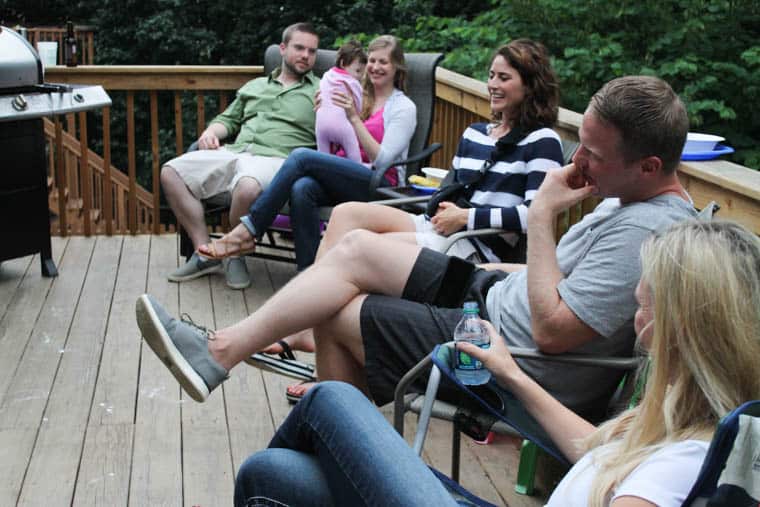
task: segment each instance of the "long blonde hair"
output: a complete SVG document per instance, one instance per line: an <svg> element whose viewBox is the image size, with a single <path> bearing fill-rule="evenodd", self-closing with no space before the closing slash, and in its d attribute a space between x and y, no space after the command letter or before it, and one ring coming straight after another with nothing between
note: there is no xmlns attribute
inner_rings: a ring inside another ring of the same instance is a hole
<svg viewBox="0 0 760 507"><path fill-rule="evenodd" d="M760 398L760 254L760 239L739 224L724 221L704 222L692 221L677 225L646 242L641 251L642 279L651 292L654 303L653 335L650 350L651 365L645 393L640 405L603 424L585 443L591 448L606 443L611 443L609 451L594 457L599 471L592 484L590 506L607 505L613 491L632 470L655 451L670 443L690 439L709 440L720 418L744 401Z"/></svg>
<svg viewBox="0 0 760 507"><path fill-rule="evenodd" d="M390 48L390 59L395 68L394 83L394 87L406 93L406 88L407 68L403 49L399 40L395 37L391 35L381 35L371 41L368 46L367 53L368 55L376 50ZM363 80L363 101L362 110L360 116L362 120L366 120L370 115L375 103L375 96L374 87L366 73Z"/></svg>

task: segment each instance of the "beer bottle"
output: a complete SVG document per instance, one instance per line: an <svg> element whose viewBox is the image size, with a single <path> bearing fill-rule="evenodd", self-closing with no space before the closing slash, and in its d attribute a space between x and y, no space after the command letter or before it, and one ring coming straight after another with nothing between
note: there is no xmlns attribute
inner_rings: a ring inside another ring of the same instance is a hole
<svg viewBox="0 0 760 507"><path fill-rule="evenodd" d="M64 61L66 66L71 67L77 66L78 60L78 55L77 40L74 33L74 29L72 21L67 21L67 32L64 41Z"/></svg>

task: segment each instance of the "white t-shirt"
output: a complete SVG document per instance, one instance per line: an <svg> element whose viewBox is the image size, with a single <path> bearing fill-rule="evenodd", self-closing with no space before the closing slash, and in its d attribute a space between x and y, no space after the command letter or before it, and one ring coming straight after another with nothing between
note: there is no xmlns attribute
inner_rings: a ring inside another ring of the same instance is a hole
<svg viewBox="0 0 760 507"><path fill-rule="evenodd" d="M694 484L707 452L709 442L694 440L688 440L665 446L636 467L613 492L612 500L624 496L634 496L651 502L661 507L680 507ZM583 507L587 505L592 482L596 475L598 466L593 461L593 454L604 451L609 446L602 446L586 454L573 466L554 491L548 502L546 507L573 506Z"/></svg>

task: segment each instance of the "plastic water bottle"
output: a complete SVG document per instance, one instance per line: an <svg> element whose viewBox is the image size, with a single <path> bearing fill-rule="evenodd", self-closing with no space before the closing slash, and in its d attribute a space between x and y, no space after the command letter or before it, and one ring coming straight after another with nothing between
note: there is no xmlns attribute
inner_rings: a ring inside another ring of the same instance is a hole
<svg viewBox="0 0 760 507"><path fill-rule="evenodd" d="M466 341L483 349L490 348L490 338L486 329L479 319L479 310L477 302L465 302L463 308L463 315L456 327L454 333L454 342ZM458 379L465 385L479 385L487 383L492 374L483 366L482 362L461 351L455 350L455 373Z"/></svg>

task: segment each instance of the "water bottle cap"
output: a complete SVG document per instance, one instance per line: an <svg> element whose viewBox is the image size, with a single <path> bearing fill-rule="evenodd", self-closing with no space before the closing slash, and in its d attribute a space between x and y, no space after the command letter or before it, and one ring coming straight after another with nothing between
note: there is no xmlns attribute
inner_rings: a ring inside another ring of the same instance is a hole
<svg viewBox="0 0 760 507"><path fill-rule="evenodd" d="M469 301L464 303L463 307L463 311L466 313L479 313L479 309L478 304L477 302Z"/></svg>

